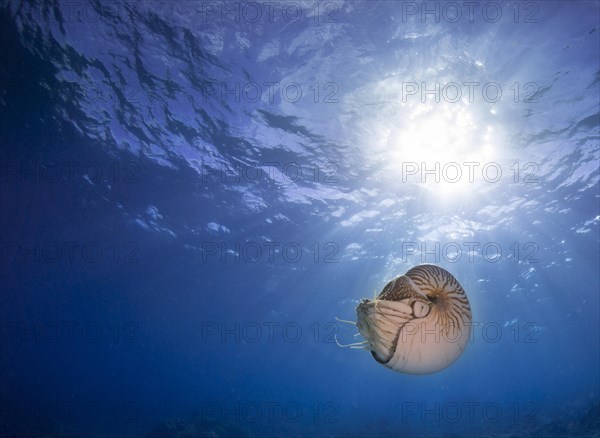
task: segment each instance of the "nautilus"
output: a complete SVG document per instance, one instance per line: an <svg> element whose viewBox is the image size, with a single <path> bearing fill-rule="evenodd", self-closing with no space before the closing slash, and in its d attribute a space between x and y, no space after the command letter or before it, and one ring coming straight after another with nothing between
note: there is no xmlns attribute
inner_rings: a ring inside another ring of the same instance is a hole
<svg viewBox="0 0 600 438"><path fill-rule="evenodd" d="M472 317L469 301L464 290L455 277L446 270L435 265L424 264L413 267L403 275L391 280L375 299L362 299L356 309L357 315L356 325L364 341L342 346L368 349L377 362L395 371L411 374L425 374L434 373L448 367L461 356L470 338Z"/></svg>

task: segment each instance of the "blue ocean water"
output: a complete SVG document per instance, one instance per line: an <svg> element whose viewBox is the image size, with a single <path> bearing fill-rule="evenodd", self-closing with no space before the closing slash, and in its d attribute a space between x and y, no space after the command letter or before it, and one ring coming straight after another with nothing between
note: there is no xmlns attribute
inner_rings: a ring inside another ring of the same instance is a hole
<svg viewBox="0 0 600 438"><path fill-rule="evenodd" d="M397 1L14 1L2 1L0 82L0 437L530 437L600 437L599 166L600 4L596 1L405 2ZM361 341L354 326L335 319L355 321L358 302L378 294L387 283L417 264L437 264L456 276L468 295L473 316L471 336L463 354L448 368L428 376L397 373L379 364L368 351L337 346Z"/></svg>

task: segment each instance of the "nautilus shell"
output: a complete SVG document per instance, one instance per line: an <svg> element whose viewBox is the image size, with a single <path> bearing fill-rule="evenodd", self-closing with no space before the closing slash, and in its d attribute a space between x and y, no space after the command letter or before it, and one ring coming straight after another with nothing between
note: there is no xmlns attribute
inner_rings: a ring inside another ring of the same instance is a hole
<svg viewBox="0 0 600 438"><path fill-rule="evenodd" d="M462 354L470 338L472 316L469 302L464 290L456 279L446 270L434 265L425 264L414 267L404 274L389 282L374 300L363 299L357 308L357 326L360 333L364 338L363 347L370 350L376 361L395 371L412 374L425 374L437 372L449 366Z"/></svg>

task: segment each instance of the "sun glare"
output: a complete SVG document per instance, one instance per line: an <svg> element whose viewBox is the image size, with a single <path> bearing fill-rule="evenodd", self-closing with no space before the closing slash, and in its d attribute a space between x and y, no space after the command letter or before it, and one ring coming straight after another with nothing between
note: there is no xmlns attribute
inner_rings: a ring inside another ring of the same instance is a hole
<svg viewBox="0 0 600 438"><path fill-rule="evenodd" d="M442 196L457 195L469 191L482 179L482 167L494 160L495 148L493 141L493 128L479 126L468 105L447 104L443 105L438 104L434 106L422 105L411 113L405 122L390 132L388 140L389 165L401 173L403 183L415 183Z"/></svg>

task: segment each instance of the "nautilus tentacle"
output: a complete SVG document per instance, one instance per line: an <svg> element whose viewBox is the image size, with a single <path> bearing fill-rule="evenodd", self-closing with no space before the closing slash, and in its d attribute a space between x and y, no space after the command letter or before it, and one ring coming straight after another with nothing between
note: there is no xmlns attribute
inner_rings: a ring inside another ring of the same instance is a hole
<svg viewBox="0 0 600 438"><path fill-rule="evenodd" d="M355 348L363 348L371 350L373 357L380 363L396 371L413 374L424 374L437 372L445 368L455 361L463 352L470 337L472 317L468 298L458 281L446 270L434 265L419 265L409 270L406 274L389 282L375 300L363 299L357 308L357 328L367 343L350 344Z"/></svg>

